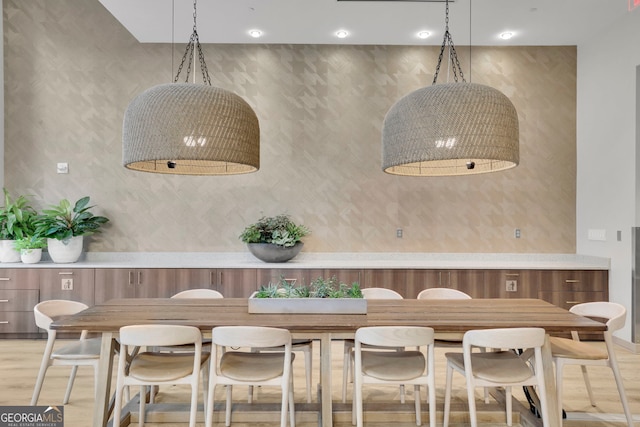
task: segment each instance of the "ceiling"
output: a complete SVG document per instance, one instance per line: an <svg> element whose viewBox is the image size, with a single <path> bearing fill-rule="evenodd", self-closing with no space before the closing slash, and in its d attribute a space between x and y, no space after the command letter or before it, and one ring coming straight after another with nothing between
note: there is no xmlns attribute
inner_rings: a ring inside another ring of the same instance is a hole
<svg viewBox="0 0 640 427"><path fill-rule="evenodd" d="M444 33L445 2L439 1L396 1L278 0L200 0L197 4L197 27L201 43L322 44L441 45ZM629 11L629 0L456 0L450 4L450 31L456 45L469 45L471 32L471 45L578 45L601 33L628 13L640 16L640 8ZM186 43L192 32L193 22L193 0L99 0L140 42ZM262 38L253 38L247 33L252 29L260 29L263 33ZM507 41L500 39L499 34L506 31L513 32L513 38ZM336 38L335 32L341 29L348 31L349 37L342 39ZM419 39L416 34L424 29L432 34L425 40Z"/></svg>

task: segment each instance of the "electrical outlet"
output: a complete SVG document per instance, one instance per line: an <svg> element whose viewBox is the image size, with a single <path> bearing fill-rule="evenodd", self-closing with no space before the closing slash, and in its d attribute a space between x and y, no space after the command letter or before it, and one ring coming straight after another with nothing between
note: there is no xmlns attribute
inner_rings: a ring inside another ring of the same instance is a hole
<svg viewBox="0 0 640 427"><path fill-rule="evenodd" d="M57 163L56 168L58 174L68 174L69 172L69 167L68 163L64 162L66 163Z"/></svg>
<svg viewBox="0 0 640 427"><path fill-rule="evenodd" d="M64 278L66 279L61 279L61 289L64 290L73 290L73 279L71 278Z"/></svg>
<svg viewBox="0 0 640 427"><path fill-rule="evenodd" d="M402 228L398 228L396 231L396 237L398 238L402 238L403 236L403 232Z"/></svg>
<svg viewBox="0 0 640 427"><path fill-rule="evenodd" d="M514 236L516 238L520 238L521 236L521 230L519 229L515 229Z"/></svg>
<svg viewBox="0 0 640 427"><path fill-rule="evenodd" d="M517 280L506 280L506 292L517 292Z"/></svg>

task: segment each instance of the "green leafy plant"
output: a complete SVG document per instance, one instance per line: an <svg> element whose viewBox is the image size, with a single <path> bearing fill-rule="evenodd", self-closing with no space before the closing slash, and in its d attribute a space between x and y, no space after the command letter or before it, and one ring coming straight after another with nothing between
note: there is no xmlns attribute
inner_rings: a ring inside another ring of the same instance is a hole
<svg viewBox="0 0 640 427"><path fill-rule="evenodd" d="M33 233L35 228L35 220L37 216L36 210L30 206L28 199L22 195L13 200L7 190L3 188L4 194L4 205L0 210L0 239L7 240L14 240L22 238Z"/></svg>
<svg viewBox="0 0 640 427"><path fill-rule="evenodd" d="M25 250L43 248L47 246L45 238L35 235L28 236L15 240L14 246L16 250Z"/></svg>
<svg viewBox="0 0 640 427"><path fill-rule="evenodd" d="M283 214L273 217L262 217L257 222L246 227L239 237L244 243L270 243L285 247L289 247L293 246L305 236L309 234L310 230L306 226L295 224L288 215Z"/></svg>
<svg viewBox="0 0 640 427"><path fill-rule="evenodd" d="M64 240L74 236L81 236L100 232L100 227L110 220L103 216L96 216L89 211L95 206L88 206L90 198L87 196L80 199L72 206L68 200L64 199L57 205L52 206L48 209L43 210L43 212L36 220L36 234L47 238L51 238L59 240Z"/></svg>
<svg viewBox="0 0 640 427"><path fill-rule="evenodd" d="M320 277L309 284L309 286L303 285L297 286L282 277L279 282L269 284L260 288L254 295L255 298L364 298L359 285L356 281L350 285L340 282L334 277L326 279Z"/></svg>

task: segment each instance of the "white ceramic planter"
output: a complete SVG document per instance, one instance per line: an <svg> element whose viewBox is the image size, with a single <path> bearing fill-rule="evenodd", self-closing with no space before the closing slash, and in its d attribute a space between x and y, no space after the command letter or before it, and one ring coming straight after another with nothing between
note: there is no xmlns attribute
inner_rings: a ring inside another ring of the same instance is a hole
<svg viewBox="0 0 640 427"><path fill-rule="evenodd" d="M37 248L35 249L22 249L20 252L20 257L23 263L28 264L32 264L40 262L42 255L42 248Z"/></svg>
<svg viewBox="0 0 640 427"><path fill-rule="evenodd" d="M13 263L20 262L20 251L16 250L14 245L16 240L0 240L0 262L5 263Z"/></svg>
<svg viewBox="0 0 640 427"><path fill-rule="evenodd" d="M277 313L300 314L367 314L367 300L358 298L249 298L248 303L248 313Z"/></svg>
<svg viewBox="0 0 640 427"><path fill-rule="evenodd" d="M82 253L83 245L83 236L75 236L65 240L47 239L48 250L51 258L54 263L73 263L77 261Z"/></svg>

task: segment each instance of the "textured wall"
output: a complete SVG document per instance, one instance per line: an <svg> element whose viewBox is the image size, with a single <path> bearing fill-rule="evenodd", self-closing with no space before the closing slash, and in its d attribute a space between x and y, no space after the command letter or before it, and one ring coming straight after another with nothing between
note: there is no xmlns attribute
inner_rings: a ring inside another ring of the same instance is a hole
<svg viewBox="0 0 640 427"><path fill-rule="evenodd" d="M436 47L371 46L245 45L205 45L205 56L214 84L237 92L255 108L261 124L261 170L254 174L224 177L167 176L128 171L122 165L121 131L123 111L134 96L152 85L169 82L173 76L171 54L179 60L183 45L140 44L95 0L4 0L5 95L5 184L13 192L33 195L37 207L90 194L99 211L113 220L102 235L91 240L91 251L244 251L237 237L245 225L262 216L286 212L312 229L304 250L318 252L575 252L576 120L576 47L473 47L472 82L492 85L510 97L519 112L521 166L505 172L467 177L413 178L390 176L381 171L380 129L385 113L396 100L415 89L430 84L438 55ZM56 175L56 162L69 162L70 174ZM460 61L469 66L468 49L459 48ZM394 237L399 226L404 229L404 239ZM514 239L514 228L522 229L522 239Z"/></svg>

